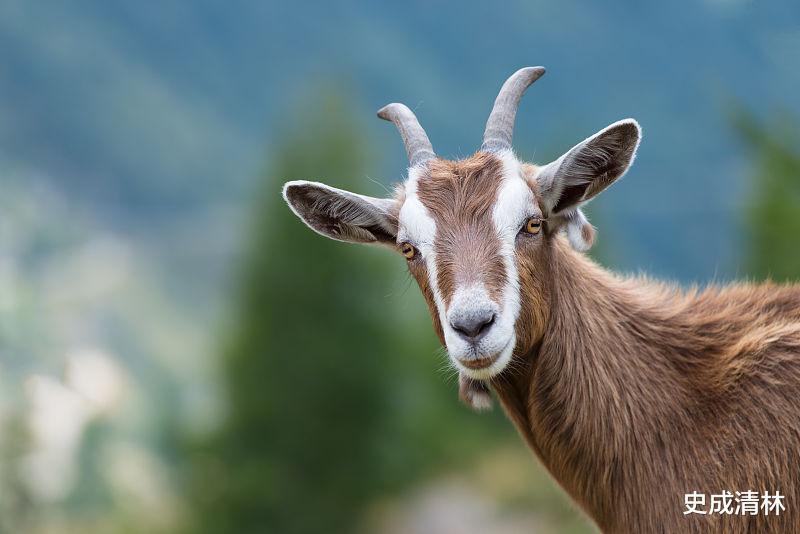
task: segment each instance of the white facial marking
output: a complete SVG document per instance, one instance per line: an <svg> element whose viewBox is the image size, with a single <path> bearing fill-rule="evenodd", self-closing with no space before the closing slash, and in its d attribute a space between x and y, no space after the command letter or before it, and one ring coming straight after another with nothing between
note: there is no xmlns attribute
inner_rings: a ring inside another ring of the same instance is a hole
<svg viewBox="0 0 800 534"><path fill-rule="evenodd" d="M422 252L431 252L436 234L436 223L418 197L417 192L417 186L420 172L417 167L412 167L409 171L409 177L405 184L405 201L399 213L399 225L397 241L401 243L407 240L413 244Z"/></svg>
<svg viewBox="0 0 800 534"><path fill-rule="evenodd" d="M425 264L428 275L428 280L442 327L447 337L448 330L452 330L446 320L444 300L438 285L438 274L435 260L436 256L434 246L436 231L436 223L420 200L417 194L417 186L421 170L417 167L411 167L409 171L409 176L405 184L405 201L399 213L399 227L397 239L399 243L407 241L416 246Z"/></svg>

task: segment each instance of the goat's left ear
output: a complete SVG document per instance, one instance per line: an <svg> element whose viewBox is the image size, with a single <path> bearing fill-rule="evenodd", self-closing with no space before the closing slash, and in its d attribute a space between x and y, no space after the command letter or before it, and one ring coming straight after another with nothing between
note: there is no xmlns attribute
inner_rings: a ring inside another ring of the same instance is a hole
<svg viewBox="0 0 800 534"><path fill-rule="evenodd" d="M284 198L294 213L308 226L317 233L332 239L347 242L381 244L394 246L397 232L397 221L395 210L396 201L392 199L381 199L353 193L316 182L302 181L292 181L286 183L283 189Z"/></svg>
<svg viewBox="0 0 800 534"><path fill-rule="evenodd" d="M641 138L641 129L634 119L625 119L609 126L575 146L555 161L542 167L536 177L548 219L548 225L553 229L566 228L570 240L576 248L587 249L592 243L580 244L582 234L591 235L585 229L589 224L578 208L623 176L633 161Z"/></svg>

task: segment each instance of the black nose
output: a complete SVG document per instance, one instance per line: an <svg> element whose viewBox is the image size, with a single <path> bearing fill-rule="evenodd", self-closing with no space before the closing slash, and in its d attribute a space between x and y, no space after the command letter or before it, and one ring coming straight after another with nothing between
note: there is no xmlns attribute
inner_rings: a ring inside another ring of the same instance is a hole
<svg viewBox="0 0 800 534"><path fill-rule="evenodd" d="M451 327L463 337L470 341L474 342L482 338L488 332L495 321L495 313L488 311L483 311L485 312L465 314L463 316L451 319Z"/></svg>

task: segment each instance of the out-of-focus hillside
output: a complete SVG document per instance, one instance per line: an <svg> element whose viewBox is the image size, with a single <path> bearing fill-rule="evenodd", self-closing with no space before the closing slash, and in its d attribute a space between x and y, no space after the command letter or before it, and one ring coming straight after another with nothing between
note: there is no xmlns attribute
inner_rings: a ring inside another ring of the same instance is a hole
<svg viewBox="0 0 800 534"><path fill-rule="evenodd" d="M0 84L0 151L47 173L74 203L102 212L105 223L152 235L191 214L244 201L253 189L266 147L281 136L281 124L322 84L334 79L350 88L355 111L381 151L368 173L386 183L401 176L403 158L391 129L373 119L374 110L389 101L404 100L418 112L439 151L446 156L465 155L476 148L485 117L501 80L520 65L544 64L550 71L525 98L518 122L516 149L524 155L549 158L613 120L632 115L642 122L646 134L638 163L627 180L598 202L609 223L602 234L612 235L620 253L615 262L625 269L647 268L671 277L699 279L736 274L737 232L733 224L742 194L743 161L723 115L732 97L761 114L782 108L798 109L800 46L797 3L786 1L766 4L736 0L710 0L639 6L621 2L520 2L463 4L457 9L442 3L289 2L170 2L132 4L97 0L76 5L12 0L0 6L0 44L4 52ZM674 239L675 216L692 223L697 240ZM194 221L199 232L208 230L203 216Z"/></svg>
<svg viewBox="0 0 800 534"><path fill-rule="evenodd" d="M169 471L178 451L177 433L183 429L208 427L216 423L219 403L213 394L211 333L197 334L210 327L203 315L182 304L166 291L157 255L145 253L150 247L106 226L91 215L78 210L39 173L3 161L5 181L0 204L0 430L0 532L109 532L110 524L135 523L140 528L155 528L169 524L176 510L173 474Z"/></svg>

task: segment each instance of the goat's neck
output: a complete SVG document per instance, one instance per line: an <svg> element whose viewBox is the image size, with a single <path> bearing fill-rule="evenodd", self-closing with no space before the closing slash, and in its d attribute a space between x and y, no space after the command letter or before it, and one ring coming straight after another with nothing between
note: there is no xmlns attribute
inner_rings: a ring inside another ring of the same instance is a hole
<svg viewBox="0 0 800 534"><path fill-rule="evenodd" d="M653 421L665 420L683 387L663 350L647 340L662 319L652 314L653 307L631 282L622 281L560 242L555 242L549 262L553 281L549 316L542 339L529 354L518 355L511 369L492 382L507 413L529 445L556 479L591 515L608 506L609 491L619 484L619 463L628 461L638 445L637 433L653 435Z"/></svg>

